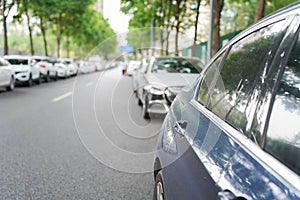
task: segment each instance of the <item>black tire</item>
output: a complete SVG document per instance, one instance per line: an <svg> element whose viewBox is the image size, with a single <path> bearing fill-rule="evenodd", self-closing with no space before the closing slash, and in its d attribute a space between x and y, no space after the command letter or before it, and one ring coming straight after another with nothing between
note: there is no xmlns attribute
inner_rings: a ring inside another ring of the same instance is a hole
<svg viewBox="0 0 300 200"><path fill-rule="evenodd" d="M143 105L142 101L138 98L138 105L141 106Z"/></svg>
<svg viewBox="0 0 300 200"><path fill-rule="evenodd" d="M45 78L45 82L50 82L50 75L48 71Z"/></svg>
<svg viewBox="0 0 300 200"><path fill-rule="evenodd" d="M147 112L148 108L148 98L146 95L145 100L143 106L143 115L144 119L150 119L150 116L148 110Z"/></svg>
<svg viewBox="0 0 300 200"><path fill-rule="evenodd" d="M30 87L33 85L32 75L30 73L29 78L27 82L27 86Z"/></svg>
<svg viewBox="0 0 300 200"><path fill-rule="evenodd" d="M162 171L160 170L156 176L154 190L153 196L153 200L165 200L165 196L163 178Z"/></svg>
<svg viewBox="0 0 300 200"><path fill-rule="evenodd" d="M53 80L56 81L58 80L58 76L57 71Z"/></svg>
<svg viewBox="0 0 300 200"><path fill-rule="evenodd" d="M10 83L9 86L6 87L6 90L9 91L13 91L15 87L15 81L14 77L11 77Z"/></svg>
<svg viewBox="0 0 300 200"><path fill-rule="evenodd" d="M38 78L37 78L35 82L37 83L35 84L39 84L37 85L41 84L41 75L40 73Z"/></svg>

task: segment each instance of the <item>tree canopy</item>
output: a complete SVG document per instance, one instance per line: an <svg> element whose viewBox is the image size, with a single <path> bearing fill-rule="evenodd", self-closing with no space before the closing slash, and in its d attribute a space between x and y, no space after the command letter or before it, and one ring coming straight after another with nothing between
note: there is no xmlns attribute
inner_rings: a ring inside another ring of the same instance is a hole
<svg viewBox="0 0 300 200"><path fill-rule="evenodd" d="M50 37L52 43L56 42L56 56L70 56L70 54L83 57L102 42L113 36L111 44L106 46L106 53L109 54L114 52L117 44L115 34L108 22L99 11L95 10L94 5L97 0L87 0L83 1L79 0L17 0L12 1L17 7L17 14L16 12L14 23L20 23L24 24L26 23L30 34L35 34L35 38L40 34L43 38L44 52L37 52L48 55L49 49L48 51L49 42L47 41ZM35 39L34 41L30 35L31 53L34 54ZM0 6L6 9L11 3L10 1ZM53 42L53 35L55 39Z"/></svg>

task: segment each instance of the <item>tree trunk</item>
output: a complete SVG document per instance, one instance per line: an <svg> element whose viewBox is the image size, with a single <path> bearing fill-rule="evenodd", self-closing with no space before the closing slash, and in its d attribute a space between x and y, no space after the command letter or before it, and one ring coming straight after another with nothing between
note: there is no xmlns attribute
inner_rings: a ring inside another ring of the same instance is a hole
<svg viewBox="0 0 300 200"><path fill-rule="evenodd" d="M6 0L2 0L2 18L3 22L4 38L4 55L8 55L8 44L7 29L7 25L6 21L7 17L5 14L6 6Z"/></svg>
<svg viewBox="0 0 300 200"><path fill-rule="evenodd" d="M44 51L46 56L48 56L47 42L46 35L46 31L43 23L43 19L40 15L40 27L43 39L44 47Z"/></svg>
<svg viewBox="0 0 300 200"><path fill-rule="evenodd" d="M171 30L169 30L170 26L169 22L170 22L172 10L172 0L167 1L169 2L168 7L168 12L167 23L168 21L166 29L167 30L166 41L166 45L165 54L168 55L169 55L169 39L170 33L173 27L173 23L171 26Z"/></svg>
<svg viewBox="0 0 300 200"><path fill-rule="evenodd" d="M160 21L160 41L161 51L161 55L164 55L165 54L164 47L165 37L164 39L165 35L165 19L166 9L164 3L166 1L160 0L160 14L161 12Z"/></svg>
<svg viewBox="0 0 300 200"><path fill-rule="evenodd" d="M67 56L69 59L70 55L70 39L68 35L66 39L66 44Z"/></svg>
<svg viewBox="0 0 300 200"><path fill-rule="evenodd" d="M58 21L58 25L57 29L58 28L56 37L57 41L57 57L60 57L60 50L61 42L62 26L62 13L59 13Z"/></svg>
<svg viewBox="0 0 300 200"><path fill-rule="evenodd" d="M256 8L254 22L255 22L262 18L264 16L265 4L265 0L257 0L257 6Z"/></svg>
<svg viewBox="0 0 300 200"><path fill-rule="evenodd" d="M30 43L31 55L34 55L33 39L32 34L32 30L30 24L30 19L28 11L28 8L26 8L25 13L27 19L27 23L29 34Z"/></svg>
<svg viewBox="0 0 300 200"><path fill-rule="evenodd" d="M196 16L195 25L194 24L195 29L194 36L194 40L192 50L192 56L196 56L196 49L197 39L198 25L199 15L199 11L201 0L197 0Z"/></svg>
<svg viewBox="0 0 300 200"><path fill-rule="evenodd" d="M180 18L181 8L181 4L182 0L176 0L176 12L175 17L176 25L175 30L176 28L175 39L175 56L178 56L179 55L178 42L179 33L180 25L181 22L179 18Z"/></svg>
<svg viewBox="0 0 300 200"><path fill-rule="evenodd" d="M180 23L178 21L176 26L175 41L175 56L178 56L179 54L178 43L179 31L179 27Z"/></svg>
<svg viewBox="0 0 300 200"><path fill-rule="evenodd" d="M161 53L159 54L164 55L164 29L162 26L160 29L160 44L161 52L160 50Z"/></svg>
<svg viewBox="0 0 300 200"><path fill-rule="evenodd" d="M213 34L212 51L212 56L213 56L217 53L220 48L220 24L221 12L223 8L224 0L214 0L214 23Z"/></svg>

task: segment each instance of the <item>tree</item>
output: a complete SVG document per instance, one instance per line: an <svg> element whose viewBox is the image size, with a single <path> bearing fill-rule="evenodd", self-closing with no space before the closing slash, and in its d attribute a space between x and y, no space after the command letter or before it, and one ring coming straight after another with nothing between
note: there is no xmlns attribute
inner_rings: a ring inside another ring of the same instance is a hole
<svg viewBox="0 0 300 200"><path fill-rule="evenodd" d="M189 19L191 13L186 11L190 10L187 8L188 0L147 0L143 1L135 0L122 0L121 10L126 14L134 15L133 16L129 23L130 30L136 28L140 28L151 27L151 20L154 19L156 25L157 23L159 27L155 29L158 30L159 34L155 34L155 37L160 39L161 53L165 53L168 54L169 44L169 38L171 30L175 30L175 54L179 55L178 54L178 41L179 33L184 33L192 24ZM166 48L164 50L164 43L166 44Z"/></svg>
<svg viewBox="0 0 300 200"><path fill-rule="evenodd" d="M31 55L34 55L33 38L32 33L31 17L29 13L31 9L30 7L31 3L30 0L17 0L18 11L18 15L15 18L21 23L22 15L25 14L26 20L26 24L28 29L29 35L30 49Z"/></svg>
<svg viewBox="0 0 300 200"><path fill-rule="evenodd" d="M10 13L11 10L15 3L15 1L13 0L1 0L1 8L2 22L4 33L4 55L7 55L8 53L8 44L7 27L7 18Z"/></svg>
<svg viewBox="0 0 300 200"><path fill-rule="evenodd" d="M201 0L197 0L196 3L197 3L196 8L196 16L194 26L194 38L193 42L192 55L195 56L196 52L195 50L197 42L198 28L198 22L200 11L199 12Z"/></svg>
<svg viewBox="0 0 300 200"><path fill-rule="evenodd" d="M265 0L257 0L257 6L256 8L254 22L255 22L262 18L264 16L265 4Z"/></svg>
<svg viewBox="0 0 300 200"><path fill-rule="evenodd" d="M48 51L46 33L48 25L49 27L50 20L49 22L50 17L55 11L55 7L51 6L51 4L52 0L42 0L44 1L38 0L30 0L31 2L31 7L33 11L33 17L34 15L37 19L37 24L41 31L42 39L43 37L44 52L47 57L48 55Z"/></svg>
<svg viewBox="0 0 300 200"><path fill-rule="evenodd" d="M220 25L221 13L223 8L224 2L224 0L212 0L214 1L214 6L213 13L214 19L213 24L214 24L213 29L213 33L212 50L212 56L216 54L220 48Z"/></svg>

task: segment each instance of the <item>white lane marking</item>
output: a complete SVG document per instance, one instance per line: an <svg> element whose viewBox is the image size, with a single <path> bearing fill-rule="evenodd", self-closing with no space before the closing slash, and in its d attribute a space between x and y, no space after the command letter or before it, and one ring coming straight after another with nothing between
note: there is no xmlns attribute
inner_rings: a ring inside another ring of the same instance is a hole
<svg viewBox="0 0 300 200"><path fill-rule="evenodd" d="M86 87L88 87L92 85L93 83L94 82L90 82L86 84Z"/></svg>
<svg viewBox="0 0 300 200"><path fill-rule="evenodd" d="M72 95L72 92L68 92L58 97L53 99L52 101L55 102L57 102L65 98L67 98L67 97Z"/></svg>

